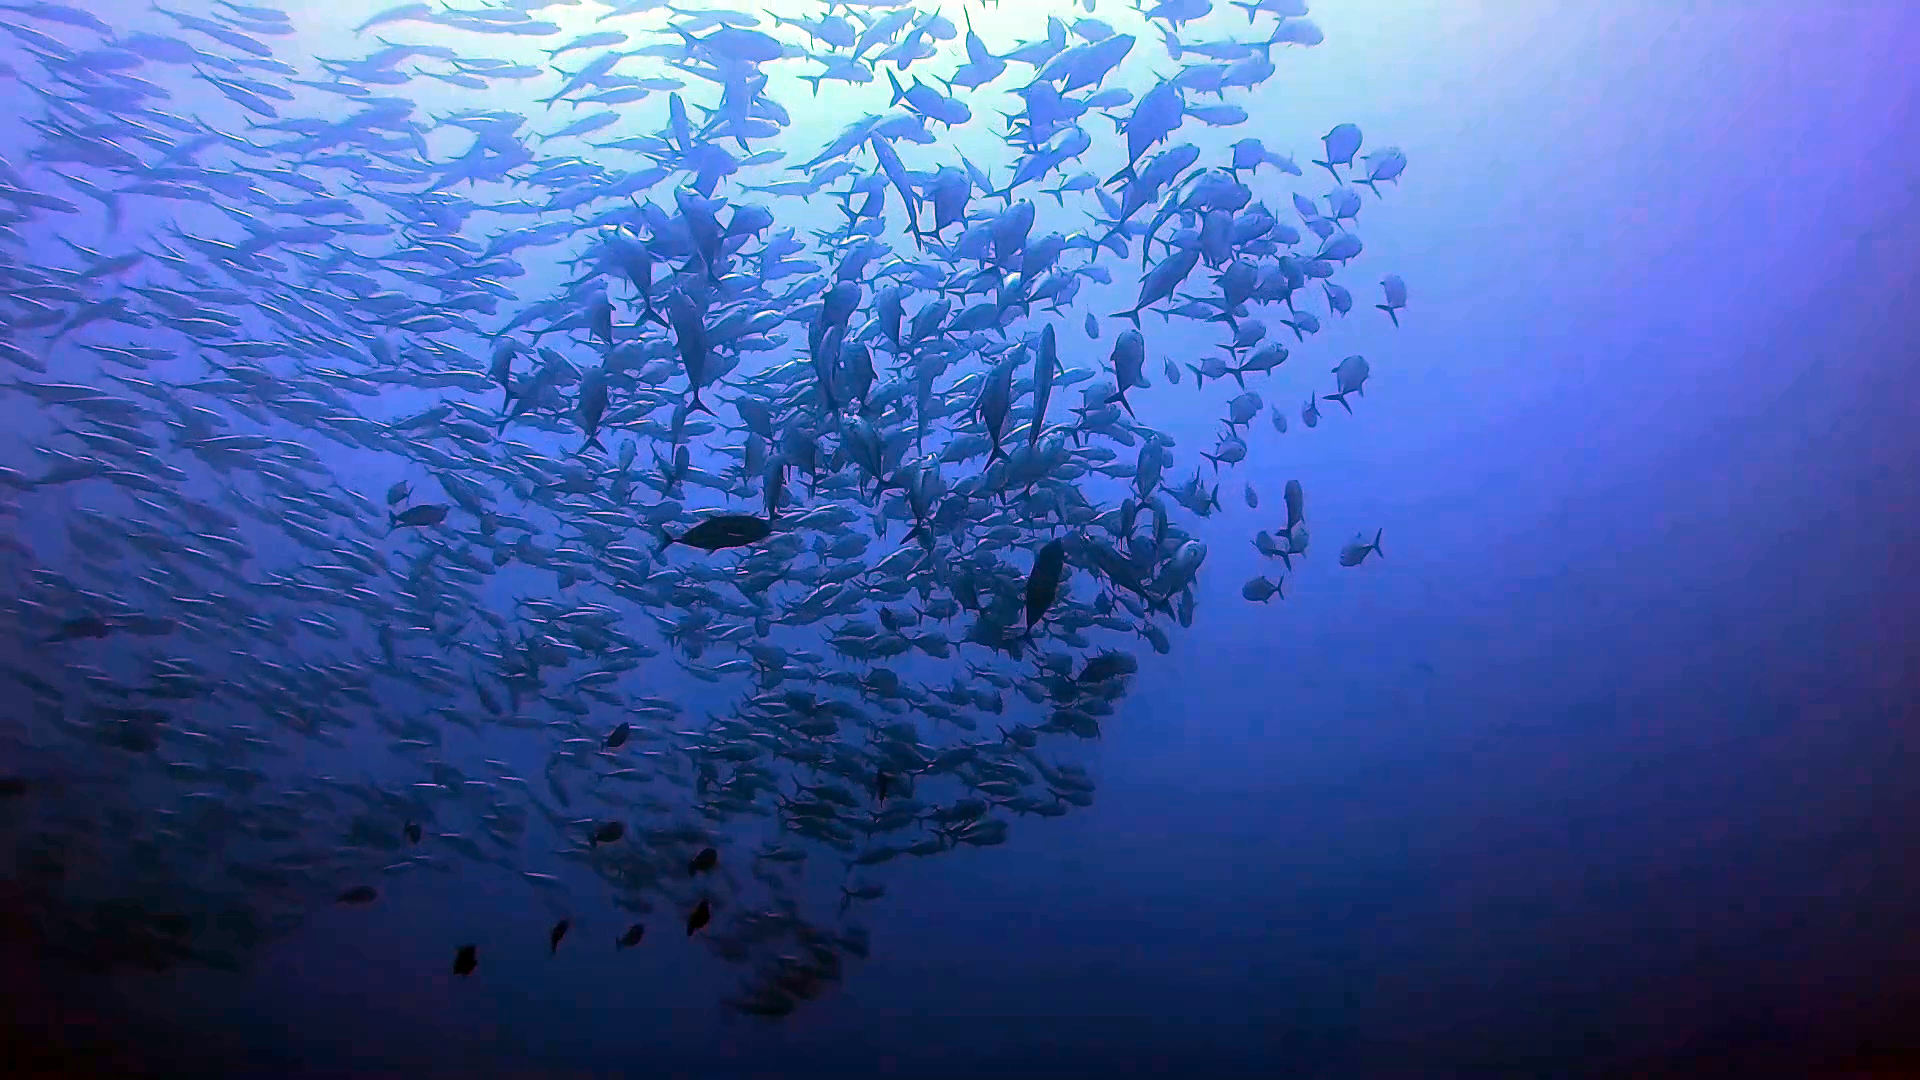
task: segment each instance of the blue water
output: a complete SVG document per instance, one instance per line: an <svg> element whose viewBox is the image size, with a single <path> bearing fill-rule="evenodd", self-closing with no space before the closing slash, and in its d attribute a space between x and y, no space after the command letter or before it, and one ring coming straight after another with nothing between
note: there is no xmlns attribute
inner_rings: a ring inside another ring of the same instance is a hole
<svg viewBox="0 0 1920 1080"><path fill-rule="evenodd" d="M1920 51L1920 10L1887 0L1844 5L1323 0L1311 11L1325 44L1276 52L1277 76L1242 102L1253 134L1306 165L1330 125L1351 121L1413 162L1406 178L1364 206L1355 313L1303 347L1265 396L1291 411L1286 435L1256 420L1247 460L1222 478L1220 513L1182 523L1209 545L1192 624L1142 667L1084 759L1099 781L1097 802L1058 819L1020 818L1006 844L882 866L887 896L864 907L873 950L818 1000L775 1023L734 1015L715 1005L737 978L662 919L634 953L606 946L624 918L590 891L573 901L574 938L547 956L548 901L501 874L410 875L368 909L319 906L296 933L258 949L243 971L81 976L15 947L20 1035L142 1069L237 1075L1561 1076L1784 1072L1917 1060L1911 1018L1920 997L1916 842L1915 447L1920 96L1905 56ZM1206 333L1149 315L1148 421L1177 438L1181 479L1215 431L1227 388L1164 385L1159 358L1211 348ZM1318 544L1280 602L1248 604L1240 583L1271 566L1246 541L1272 521L1287 478L1306 486ZM379 4L288 5L302 33L273 41L281 57L360 55L347 29ZM1296 404L1348 352L1368 354L1375 373L1353 418L1332 406L1309 431ZM843 123L828 95L793 101L795 145L824 143ZM319 443L330 464L376 499L400 472ZM1076 312L1061 324L1062 355L1098 369L1120 323L1088 343ZM648 661L646 693L722 701L664 659ZM1403 275L1414 298L1397 329L1371 309L1381 273ZM1382 528L1384 559L1339 568L1338 543ZM473 980L446 973L454 941L488 940ZM533 45L438 32L480 55L533 56ZM79 6L130 27L148 16L93 0ZM3 460L19 468L32 418L19 419ZM11 122L3 155L22 166L28 132ZM34 100L14 79L0 85L15 116ZM411 85L390 91L443 103L472 100ZM107 238L91 204L79 243ZM393 40L440 41L424 26L392 30ZM1009 156L973 130L968 154ZM166 211L140 209L129 228L157 228ZM50 234L36 234L49 262L70 260ZM914 168L949 162L915 146Z"/></svg>

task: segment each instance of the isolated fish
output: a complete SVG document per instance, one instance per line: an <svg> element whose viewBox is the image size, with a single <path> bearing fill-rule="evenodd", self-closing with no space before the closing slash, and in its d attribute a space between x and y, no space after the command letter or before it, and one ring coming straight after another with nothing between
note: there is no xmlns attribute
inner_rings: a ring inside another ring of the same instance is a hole
<svg viewBox="0 0 1920 1080"><path fill-rule="evenodd" d="M1389 315L1395 326L1399 326L1397 312L1405 308L1407 300L1406 286L1398 275L1387 275L1381 282L1386 302L1375 306Z"/></svg>
<svg viewBox="0 0 1920 1080"><path fill-rule="evenodd" d="M1243 598L1253 602L1265 603L1280 595L1280 582L1276 580L1269 580L1263 576L1256 576L1244 584L1241 591Z"/></svg>
<svg viewBox="0 0 1920 1080"><path fill-rule="evenodd" d="M1322 396L1324 400L1332 400L1340 403L1345 411L1351 414L1352 410L1347 401L1348 396L1354 394L1364 395L1364 385L1370 374L1370 366L1363 356L1354 355L1345 358L1332 370L1337 380L1336 393Z"/></svg>
<svg viewBox="0 0 1920 1080"><path fill-rule="evenodd" d="M1379 554L1384 557L1380 547L1381 532L1377 530L1372 542L1366 542L1363 536L1357 537L1344 546L1339 555L1340 566L1348 567L1360 565L1369 554Z"/></svg>

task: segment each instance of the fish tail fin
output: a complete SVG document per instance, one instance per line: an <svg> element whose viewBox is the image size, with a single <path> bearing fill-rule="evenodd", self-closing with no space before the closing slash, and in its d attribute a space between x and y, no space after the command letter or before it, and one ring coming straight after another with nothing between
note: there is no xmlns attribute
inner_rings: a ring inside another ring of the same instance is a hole
<svg viewBox="0 0 1920 1080"><path fill-rule="evenodd" d="M1105 181L1102 186L1110 186L1121 180L1132 180L1138 178L1135 169L1137 159L1128 161L1129 162Z"/></svg>
<svg viewBox="0 0 1920 1080"><path fill-rule="evenodd" d="M718 416L700 398L696 389L692 393L689 409L690 412L703 412L711 416Z"/></svg>
<svg viewBox="0 0 1920 1080"><path fill-rule="evenodd" d="M1377 556L1384 558L1384 553L1381 547L1381 543L1382 529L1377 529L1375 538L1371 546Z"/></svg>
<svg viewBox="0 0 1920 1080"><path fill-rule="evenodd" d="M1346 396L1348 392L1335 393L1337 394L1324 395L1323 400L1337 401L1343 408L1350 416L1352 411L1346 400Z"/></svg>
<svg viewBox="0 0 1920 1080"><path fill-rule="evenodd" d="M1131 405L1125 395L1124 391L1118 391L1107 399L1107 404L1111 404L1116 402L1122 405L1130 417L1137 418Z"/></svg>
<svg viewBox="0 0 1920 1080"><path fill-rule="evenodd" d="M1228 371L1234 377L1239 388L1245 390L1244 375L1245 368L1233 368Z"/></svg>
<svg viewBox="0 0 1920 1080"><path fill-rule="evenodd" d="M1361 181L1364 184L1378 197L1382 197L1373 179L1369 178Z"/></svg>
<svg viewBox="0 0 1920 1080"><path fill-rule="evenodd" d="M1139 307L1128 311L1117 312L1109 314L1109 318L1127 318L1137 330L1141 325Z"/></svg>
<svg viewBox="0 0 1920 1080"><path fill-rule="evenodd" d="M892 88L892 94L890 106L898 105L903 100L905 92L893 70L889 69L885 71Z"/></svg>

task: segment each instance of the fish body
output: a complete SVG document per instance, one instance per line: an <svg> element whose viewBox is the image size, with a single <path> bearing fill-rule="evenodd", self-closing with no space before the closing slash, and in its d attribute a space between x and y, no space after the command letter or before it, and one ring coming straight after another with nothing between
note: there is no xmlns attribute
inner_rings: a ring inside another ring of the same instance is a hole
<svg viewBox="0 0 1920 1080"><path fill-rule="evenodd" d="M752 515L734 514L722 514L706 518L676 537L663 533L662 549L676 543L711 552L753 544L765 539L771 534L771 523L766 519Z"/></svg>

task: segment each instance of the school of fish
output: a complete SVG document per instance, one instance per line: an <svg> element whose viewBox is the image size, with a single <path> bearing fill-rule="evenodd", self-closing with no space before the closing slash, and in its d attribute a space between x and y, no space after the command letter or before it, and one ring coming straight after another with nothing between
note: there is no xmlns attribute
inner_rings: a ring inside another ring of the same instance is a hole
<svg viewBox="0 0 1920 1080"><path fill-rule="evenodd" d="M1292 49L1323 40L1301 0L1074 0L1025 40L986 40L974 0L798 0L726 10L689 1L403 3L336 32L366 54L313 57L292 15L265 2L116 4L0 3L0 84L12 105L0 154L0 396L10 422L0 461L5 580L0 806L7 893L63 958L93 970L243 965L248 949L295 930L317 905L375 905L408 874L508 875L525 882L530 916L486 941L446 940L453 974L471 976L501 949L640 948L656 914L743 972L733 1009L779 1017L836 982L869 945L857 909L883 896L882 863L1004 843L1013 821L1092 805L1095 784L1075 741L1097 739L1141 663L1192 621L1206 546L1180 519L1211 516L1263 410L1284 433L1290 408L1259 393L1287 361L1312 370L1301 422L1314 428L1324 401L1363 413L1368 360L1306 357L1324 317L1402 321L1404 282L1336 283L1363 248L1353 228L1367 199L1391 197L1407 158L1333 125L1303 168L1259 138L1219 139ZM1165 354L1165 381L1233 382L1220 436L1186 480L1173 479L1174 438L1146 424L1150 357ZM1253 541L1289 572L1308 549L1303 491L1288 482L1281 526ZM794 94L874 105L825 135L792 122ZM580 922L586 888L602 888L632 920ZM1382 552L1378 531L1341 549L1345 567ZM1281 595L1278 573L1242 588L1258 604ZM423 86L463 107L425 107L406 94Z"/></svg>

